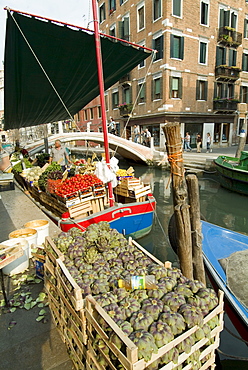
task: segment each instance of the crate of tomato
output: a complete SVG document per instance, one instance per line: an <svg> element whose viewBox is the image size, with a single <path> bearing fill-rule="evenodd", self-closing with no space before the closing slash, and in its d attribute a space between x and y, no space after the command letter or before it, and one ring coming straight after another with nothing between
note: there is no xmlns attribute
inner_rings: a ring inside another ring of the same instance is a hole
<svg viewBox="0 0 248 370"><path fill-rule="evenodd" d="M97 176L93 174L76 174L76 175L63 181L61 185L56 191L56 195L62 199L67 200L76 195L77 193L77 197L80 194L88 194L92 192L92 187L96 184L102 183L101 182Z"/></svg>

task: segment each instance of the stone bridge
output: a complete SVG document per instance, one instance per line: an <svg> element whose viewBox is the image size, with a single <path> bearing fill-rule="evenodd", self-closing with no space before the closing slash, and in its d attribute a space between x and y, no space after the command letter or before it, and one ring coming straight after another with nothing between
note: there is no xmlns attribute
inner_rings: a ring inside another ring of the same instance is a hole
<svg viewBox="0 0 248 370"><path fill-rule="evenodd" d="M108 134L109 144L109 148L115 151L123 157L137 162L158 161L163 157L164 153L155 150L151 142L151 148L133 142L112 134ZM78 132L74 133L69 133L59 134L53 135L48 137L48 143L49 147L53 145L55 141L59 139L62 143L73 141L82 141L93 142L99 144L103 146L104 142L103 138L103 134L99 132ZM44 140L39 140L34 143L25 145L25 148L29 150L30 155L34 155L44 149Z"/></svg>

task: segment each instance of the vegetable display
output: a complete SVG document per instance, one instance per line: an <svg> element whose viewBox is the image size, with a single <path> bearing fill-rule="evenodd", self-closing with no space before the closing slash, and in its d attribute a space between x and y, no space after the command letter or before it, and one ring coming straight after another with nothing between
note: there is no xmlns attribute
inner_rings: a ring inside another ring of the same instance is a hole
<svg viewBox="0 0 248 370"><path fill-rule="evenodd" d="M56 193L58 196L63 197L65 196L73 193L80 190L84 190L88 189L96 184L102 183L96 175L92 174L88 174L80 175L82 174L78 174L66 180L65 180L58 189Z"/></svg>
<svg viewBox="0 0 248 370"><path fill-rule="evenodd" d="M202 322L204 318L218 303L218 299L213 289L205 288L203 284L196 280L192 281L183 276L180 270L174 267L168 268L157 264L134 245L130 245L123 235L111 228L107 222L99 222L88 227L84 233L75 227L66 232L62 232L54 241L57 246L65 255L64 263L73 278L82 290L84 296L92 294L94 298L130 339L137 345L139 358L149 361L154 353L158 353L158 349L171 341L197 324L199 328L194 334L182 341L167 353L150 365L148 369L159 369L171 361L175 363L182 352L189 353L193 345L204 337L211 339L209 335L211 330L219 325L217 316L206 323ZM130 280L131 276L139 275L141 270L144 275L156 275L156 289L128 290L124 288L119 288L118 279ZM111 341L122 351L122 343L120 339L109 327L100 315L95 318L103 330L110 335ZM196 369L206 362L206 358L200 359L198 351L186 360ZM93 347L96 351L100 348L106 350L106 355L110 354L109 349L97 335L93 341ZM103 366L107 366L106 360L99 351L97 359ZM111 358L117 369L122 368L116 358Z"/></svg>

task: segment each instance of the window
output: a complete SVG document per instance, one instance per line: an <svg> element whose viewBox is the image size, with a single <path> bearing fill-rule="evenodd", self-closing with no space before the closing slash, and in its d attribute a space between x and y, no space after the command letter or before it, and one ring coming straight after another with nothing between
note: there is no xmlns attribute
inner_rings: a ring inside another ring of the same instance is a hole
<svg viewBox="0 0 248 370"><path fill-rule="evenodd" d="M129 23L129 14L127 15L125 15L119 23L119 34L120 38L125 39L123 40L129 41L129 28L130 30Z"/></svg>
<svg viewBox="0 0 248 370"><path fill-rule="evenodd" d="M219 15L219 28L223 27L228 26L232 28L236 29L237 23L237 13L233 10L228 10L224 8L220 8Z"/></svg>
<svg viewBox="0 0 248 370"><path fill-rule="evenodd" d="M248 38L248 15L246 15L246 18L244 20L244 38Z"/></svg>
<svg viewBox="0 0 248 370"><path fill-rule="evenodd" d="M208 25L209 19L209 4L207 0L203 0L202 2L201 0L200 17L200 21L201 25Z"/></svg>
<svg viewBox="0 0 248 370"><path fill-rule="evenodd" d="M162 99L162 76L157 76L159 77L154 77L152 83L152 100Z"/></svg>
<svg viewBox="0 0 248 370"><path fill-rule="evenodd" d="M138 103L144 103L146 100L146 82L145 84L144 80L139 80L138 82L137 89Z"/></svg>
<svg viewBox="0 0 248 370"><path fill-rule="evenodd" d="M162 14L162 0L153 0L153 19L154 21L158 19L159 18L161 18Z"/></svg>
<svg viewBox="0 0 248 370"><path fill-rule="evenodd" d="M207 64L207 43L202 41L200 41L199 46L199 63L202 64Z"/></svg>
<svg viewBox="0 0 248 370"><path fill-rule="evenodd" d="M115 37L116 37L116 25L114 24L115 25L111 25L109 31L109 35Z"/></svg>
<svg viewBox="0 0 248 370"><path fill-rule="evenodd" d="M112 93L112 109L117 108L117 107L119 103L119 95L118 90L113 90Z"/></svg>
<svg viewBox="0 0 248 370"><path fill-rule="evenodd" d="M144 67L145 65L145 60L143 60L138 66L139 69ZM140 42L139 45L141 46L145 46L145 42Z"/></svg>
<svg viewBox="0 0 248 370"><path fill-rule="evenodd" d="M237 51L233 49L229 49L229 66L236 66L237 52Z"/></svg>
<svg viewBox="0 0 248 370"><path fill-rule="evenodd" d="M170 76L170 98L177 98L181 99L182 97L182 79L183 78L179 77Z"/></svg>
<svg viewBox="0 0 248 370"><path fill-rule="evenodd" d="M127 85L126 85L122 87L123 91L123 102L128 103L126 104L131 104L132 102L132 93L131 86Z"/></svg>
<svg viewBox="0 0 248 370"><path fill-rule="evenodd" d="M94 112L93 108L90 108L90 119L93 119L94 117Z"/></svg>
<svg viewBox="0 0 248 370"><path fill-rule="evenodd" d="M216 51L216 66L225 65L226 63L226 48L221 47L217 46Z"/></svg>
<svg viewBox="0 0 248 370"><path fill-rule="evenodd" d="M116 10L116 0L109 0L109 12L110 14L114 11Z"/></svg>
<svg viewBox="0 0 248 370"><path fill-rule="evenodd" d="M102 116L101 106L98 106L98 118L101 118Z"/></svg>
<svg viewBox="0 0 248 370"><path fill-rule="evenodd" d="M88 119L88 111L86 110L84 110L84 118L86 122Z"/></svg>
<svg viewBox="0 0 248 370"><path fill-rule="evenodd" d="M104 95L105 99L105 106L107 112L109 108L109 104L108 93L105 93L105 97Z"/></svg>
<svg viewBox="0 0 248 370"><path fill-rule="evenodd" d="M138 21L138 31L143 30L145 27L145 8L143 3L142 5L138 7L137 11Z"/></svg>
<svg viewBox="0 0 248 370"><path fill-rule="evenodd" d="M173 0L172 5L172 15L175 16L180 17L182 16L181 12L182 14L182 8L181 10L182 4L182 0Z"/></svg>
<svg viewBox="0 0 248 370"><path fill-rule="evenodd" d="M209 81L203 80L197 80L196 83L196 100L207 100L208 82Z"/></svg>
<svg viewBox="0 0 248 370"><path fill-rule="evenodd" d="M227 98L233 99L234 97L234 89L235 85L233 83L217 82L214 87L214 98L221 99L229 99Z"/></svg>
<svg viewBox="0 0 248 370"><path fill-rule="evenodd" d="M243 53L242 60L242 71L248 72L248 53Z"/></svg>
<svg viewBox="0 0 248 370"><path fill-rule="evenodd" d="M160 36L154 36L153 41L153 49L157 50L157 53L155 54L154 61L155 61L159 60L163 58L163 35L158 35Z"/></svg>
<svg viewBox="0 0 248 370"><path fill-rule="evenodd" d="M170 37L170 57L183 60L184 56L184 37L171 34Z"/></svg>
<svg viewBox="0 0 248 370"><path fill-rule="evenodd" d="M99 14L100 12L99 16L100 22L101 23L106 19L106 15L105 4L104 2L103 5L102 3L99 9Z"/></svg>
<svg viewBox="0 0 248 370"><path fill-rule="evenodd" d="M240 101L241 103L245 103L248 104L248 86L240 86Z"/></svg>

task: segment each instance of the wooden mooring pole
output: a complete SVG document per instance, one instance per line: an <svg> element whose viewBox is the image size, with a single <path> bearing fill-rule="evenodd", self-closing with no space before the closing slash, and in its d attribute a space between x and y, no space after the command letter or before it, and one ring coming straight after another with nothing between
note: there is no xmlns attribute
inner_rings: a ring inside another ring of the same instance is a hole
<svg viewBox="0 0 248 370"><path fill-rule="evenodd" d="M180 262L180 267L183 275L190 279L193 279L192 249L190 216L189 211L189 206L187 202L187 188L184 174L184 170L182 152L182 142L180 132L180 127L179 123L169 124L164 125L163 129L166 139L166 146L168 158L171 168L171 173L173 193L174 211L177 231L178 249L178 255Z"/></svg>
<svg viewBox="0 0 248 370"><path fill-rule="evenodd" d="M188 191L188 195L190 207L191 232L192 240L192 250L193 268L193 272L194 278L200 281L206 285L206 280L203 260L202 249L202 234L201 230L200 209L199 186L197 176L193 174L186 175L186 180Z"/></svg>
<svg viewBox="0 0 248 370"><path fill-rule="evenodd" d="M177 240L177 249L180 262L180 267L183 274L190 279L198 279L206 285L205 273L202 255L201 241L202 241L200 214L200 205L198 180L195 175L187 175L185 180L185 174L183 162L182 148L182 144L180 132L180 123L168 123L163 128L166 139L166 146L168 158L171 168L171 172L175 221Z"/></svg>

